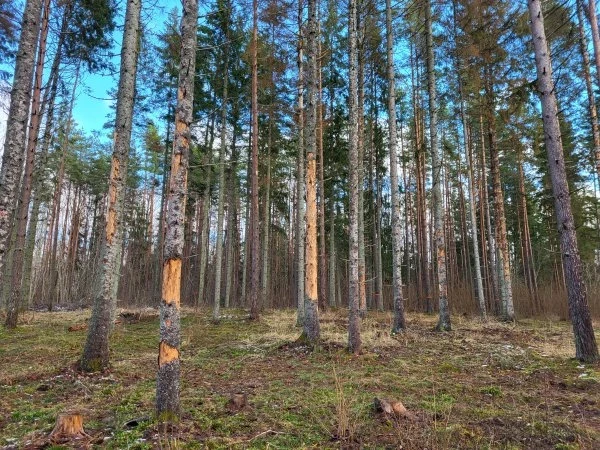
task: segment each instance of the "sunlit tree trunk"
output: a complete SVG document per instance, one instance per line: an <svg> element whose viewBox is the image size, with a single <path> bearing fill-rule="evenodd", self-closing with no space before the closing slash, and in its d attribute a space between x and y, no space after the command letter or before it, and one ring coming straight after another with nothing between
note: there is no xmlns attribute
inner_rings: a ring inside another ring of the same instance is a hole
<svg viewBox="0 0 600 450"><path fill-rule="evenodd" d="M357 108L358 84L357 67L358 63L357 44L357 0L349 0L349 82L350 86L349 93L349 176L348 188L349 192L349 315L348 335L349 351L355 354L360 353L361 344L360 287L359 266L359 184L358 161L359 154L358 145L358 125Z"/></svg>
<svg viewBox="0 0 600 450"><path fill-rule="evenodd" d="M588 50L588 43L583 24L582 0L577 0L577 11L578 21L579 43L583 66L583 73L585 82L588 101L588 107L590 124L592 131L593 141L594 145L593 154L596 172L600 177L600 131L598 121L594 90L591 78L590 67L590 62ZM596 23L595 32L598 33L597 18L594 13L594 17L590 20ZM595 9L595 0L590 0L590 5L594 4L590 10ZM595 57L600 57L600 54L595 53ZM594 48L596 51L596 42Z"/></svg>
<svg viewBox="0 0 600 450"><path fill-rule="evenodd" d="M250 258L251 265L250 270L250 287L249 292L250 318L253 320L259 320L259 306L258 304L260 272L260 256L259 211L258 158L258 64L257 58L258 36L258 0L253 0L253 20L251 54L251 69L252 73L251 88L252 145L251 150L251 177L250 175L251 189L250 230L251 235Z"/></svg>
<svg viewBox="0 0 600 450"><path fill-rule="evenodd" d="M35 157L42 112L40 103L41 97L42 82L48 30L50 9L50 0L44 0L36 66L29 127L24 175L21 185L21 191L16 218L16 239L13 245L12 264L12 274L11 278L12 290L7 300L7 308L6 327L15 328L17 324L19 308L26 304L22 294L28 295L28 291L23 291L23 283L24 253L26 241L26 233L32 185Z"/></svg>
<svg viewBox="0 0 600 450"><path fill-rule="evenodd" d="M81 361L81 368L86 371L96 371L105 369L109 362L109 337L117 301L116 296L119 279L123 226L122 221L128 157L130 147L133 116L137 62L139 50L138 43L140 27L141 0L127 0L125 23L121 55L121 66L117 99L117 110L114 134L108 195L108 207L105 226L105 236L103 244L99 277L87 339Z"/></svg>
<svg viewBox="0 0 600 450"><path fill-rule="evenodd" d="M219 156L218 206L217 219L217 235L215 251L215 281L213 303L213 320L218 321L220 317L221 289L222 266L223 244L223 237L225 190L225 166L227 142L227 116L228 94L228 82L229 72L228 68L229 50L229 33L227 28L225 35L226 42L223 54L223 90L221 110L221 122Z"/></svg>
<svg viewBox="0 0 600 450"><path fill-rule="evenodd" d="M297 55L298 75L297 97L298 109L298 141L296 195L297 199L296 216L296 232L297 294L297 325L301 326L304 320L305 272L304 264L305 260L305 202L304 152L304 75L303 52L303 0L299 0L298 13L298 23L299 31Z"/></svg>
<svg viewBox="0 0 600 450"><path fill-rule="evenodd" d="M307 86L308 102L307 106L306 135L306 240L305 248L306 262L303 334L309 343L315 345L320 340L320 330L318 310L318 265L316 175L317 140L318 74L317 60L318 56L317 31L317 0L308 0L308 19L307 42L308 66Z"/></svg>
<svg viewBox="0 0 600 450"><path fill-rule="evenodd" d="M394 313L392 332L396 333L406 328L404 312L404 306L401 271L402 259L402 227L400 205L400 196L398 190L399 183L397 169L398 160L397 155L396 104L395 74L393 49L394 39L392 23L392 17L391 0L386 0L386 24L387 60L388 106L389 150L390 166L392 229L392 262L393 282L392 286Z"/></svg>
<svg viewBox="0 0 600 450"><path fill-rule="evenodd" d="M198 6L197 0L184 0L181 24L181 42L179 79L171 171L166 218L166 227L162 281L162 299L160 303L160 339L158 361L156 404L159 421L173 421L178 418L180 409L179 397L180 373L180 310L182 254L184 243L184 226L187 192L187 178L193 114L194 85Z"/></svg>
<svg viewBox="0 0 600 450"><path fill-rule="evenodd" d="M25 155L25 147L35 63L36 50L41 19L42 0L27 0L22 18L21 31L16 58L15 69L10 98L10 106L7 119L4 147L0 172L0 279L3 272L3 266L8 247L11 234L13 217L15 210Z"/></svg>
<svg viewBox="0 0 600 450"><path fill-rule="evenodd" d="M491 76L490 69L486 69L485 82L485 87L487 99L487 127L490 155L490 168L492 178L493 190L495 233L497 241L498 251L498 273L501 303L502 310L501 315L502 319L508 321L515 321L512 294L512 285L510 265L510 255L508 245L506 219L504 203L504 196L501 181L499 154L497 143L495 116L495 107L493 87L491 81Z"/></svg>
<svg viewBox="0 0 600 450"><path fill-rule="evenodd" d="M552 63L544 27L544 19L540 0L528 0L530 24L534 47L537 73L537 86L541 101L545 143L553 191L561 252L569 303L569 309L575 337L576 357L580 360L591 363L600 360L587 299L586 287L583 278L583 270L578 248L575 226L571 206L571 199L567 179L558 114L558 110L552 71Z"/></svg>
<svg viewBox="0 0 600 450"><path fill-rule="evenodd" d="M425 11L426 43L427 51L427 76L429 96L430 128L430 139L432 159L432 205L434 220L434 236L436 252L439 305L439 320L437 326L438 331L449 331L451 327L447 293L446 260L446 245L444 236L443 203L441 194L442 166L440 151L438 146L437 127L437 99L434 68L434 57L431 12L431 1L427 0Z"/></svg>

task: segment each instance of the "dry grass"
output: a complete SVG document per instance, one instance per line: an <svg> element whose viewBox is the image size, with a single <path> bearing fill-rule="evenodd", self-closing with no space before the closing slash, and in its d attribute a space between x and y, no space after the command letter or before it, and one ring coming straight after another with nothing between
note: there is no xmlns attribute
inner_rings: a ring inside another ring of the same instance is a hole
<svg viewBox="0 0 600 450"><path fill-rule="evenodd" d="M583 365L571 359L573 352L570 324L548 320L525 320L515 325L453 316L453 332L440 334L433 331L437 317L410 313L407 332L391 337L391 314L371 312L363 324L364 353L357 357L345 352L347 311L329 311L321 315L323 343L315 352L295 342L299 335L294 311L267 311L259 323L247 322L245 311L233 310L218 324L211 323L210 312L185 309L182 338L182 420L175 429L162 429L152 420L158 325L155 311L145 311L141 320L117 325L112 340L112 369L105 374L88 376L77 373L72 368L82 348L86 331L67 332L69 325L85 323L90 311L34 314L13 333L0 328L0 445L26 447L44 441L60 412L75 408L85 411L85 428L98 448L396 448L488 448L585 449L600 448L600 367ZM373 397L400 400L416 418L412 420L392 419L373 413ZM225 402L235 392L247 393L250 406L233 415L226 410ZM139 425L129 428L123 424L139 417Z"/></svg>

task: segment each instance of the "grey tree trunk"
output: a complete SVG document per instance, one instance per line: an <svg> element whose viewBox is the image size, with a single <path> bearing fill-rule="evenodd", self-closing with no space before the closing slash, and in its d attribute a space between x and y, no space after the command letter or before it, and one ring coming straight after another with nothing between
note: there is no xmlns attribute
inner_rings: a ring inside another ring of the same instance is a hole
<svg viewBox="0 0 600 450"><path fill-rule="evenodd" d="M303 0L299 0L298 19L298 24L299 30L297 63L298 67L298 91L297 95L298 109L298 160L296 190L297 204L296 229L297 295L297 326L302 326L304 319L304 307L305 285L304 265L305 261L305 224L304 159L304 83L303 48Z"/></svg>
<svg viewBox="0 0 600 450"><path fill-rule="evenodd" d="M260 247L259 224L259 210L258 159L258 65L257 58L258 36L258 0L253 0L253 22L251 52L251 67L252 71L251 90L252 143L251 154L251 178L250 176L251 187L250 232L251 230L250 253L250 287L249 292L250 318L253 320L259 320L259 305L258 305L260 269Z"/></svg>
<svg viewBox="0 0 600 450"><path fill-rule="evenodd" d="M437 103L436 84L434 68L434 59L431 12L431 1L427 0L425 11L426 43L427 51L427 77L429 97L430 127L430 138L432 162L432 204L434 223L434 238L436 250L437 273L439 296L439 319L436 329L440 331L450 331L451 327L447 293L446 258L446 249L444 229L443 202L441 192L441 177L442 165L437 133Z"/></svg>
<svg viewBox="0 0 600 450"><path fill-rule="evenodd" d="M569 304L569 310L572 322L575 340L576 356L579 360L592 363L600 360L591 319L578 247L565 166L556 98L552 73L552 62L545 34L543 13L540 0L530 0L528 4L531 23L530 24L534 47L537 73L537 85L541 100L545 143L553 190L558 231Z"/></svg>
<svg viewBox="0 0 600 450"><path fill-rule="evenodd" d="M588 43L583 24L583 11L582 0L577 0L577 12L580 50L582 57L584 77L586 85L586 89L588 100L589 119L592 132L594 146L593 153L595 164L596 173L600 176L600 132L598 123L597 110L595 102L595 96L590 73L590 61L588 51ZM596 22L596 33L598 32L597 25L597 19L595 15L593 20ZM590 4L594 3L594 0L590 0ZM596 43L593 48L596 49ZM597 58L600 55L595 54ZM593 9L595 10L595 3Z"/></svg>
<svg viewBox="0 0 600 450"><path fill-rule="evenodd" d="M44 130L41 147L39 154L36 158L36 165L33 176L33 198L29 223L27 234L27 240L24 257L23 282L23 289L24 295L28 296L28 304L31 300L33 291L31 287L33 276L33 257L35 249L38 225L40 220L40 209L43 196L41 192L44 179L42 173L46 166L48 153L52 139L52 134L54 123L54 118L55 102L58 89L58 82L59 80L58 71L61 60L62 50L71 9L72 2L70 2L65 10L63 14L61 28L51 69L47 87L44 93L44 99L41 107L46 109Z"/></svg>
<svg viewBox="0 0 600 450"><path fill-rule="evenodd" d="M510 255L508 245L506 218L504 206L504 196L502 188L500 172L499 151L497 144L496 128L495 121L495 107L493 87L491 81L491 69L487 69L488 71L485 77L485 87L487 99L487 121L490 157L490 165L493 187L493 192L495 228L495 234L497 242L498 252L497 259L498 265L497 269L502 310L501 313L502 319L506 321L514 321L514 309L512 295L512 285L510 265Z"/></svg>
<svg viewBox="0 0 600 450"><path fill-rule="evenodd" d="M388 116L390 165L392 222L392 261L393 283L392 288L393 296L394 316L392 328L392 333L397 333L405 329L406 325L404 310L404 304L402 288L402 224L400 206L400 196L398 190L399 183L398 176L397 142L395 88L395 74L393 48L393 34L392 21L391 0L386 0L386 18L387 64L388 102Z"/></svg>
<svg viewBox="0 0 600 450"><path fill-rule="evenodd" d="M358 128L357 105L358 87L357 66L358 62L357 43L357 0L349 0L349 76L350 80L349 101L349 192L349 318L348 332L349 351L355 354L361 353L361 321L359 300L360 295L359 260L359 213L358 209L359 203L358 140Z"/></svg>
<svg viewBox="0 0 600 450"><path fill-rule="evenodd" d="M44 0L41 29L39 41L33 95L31 106L31 110L24 175L22 183L21 192L16 219L16 239L13 245L12 264L12 291L7 300L7 311L6 324L7 328L15 328L17 325L19 309L23 307L29 294L28 290L24 290L23 282L24 256L26 244L26 234L30 201L32 188L35 157L42 112L41 107L41 91L49 23L50 7L50 0Z"/></svg>
<svg viewBox="0 0 600 450"><path fill-rule="evenodd" d="M270 260L269 255L270 242L269 241L270 228L271 190L271 162L272 140L273 114L273 110L271 105L269 117L267 152L267 171L265 183L264 214L263 219L262 254L261 299L263 307L269 307L271 303L270 301L269 280L269 264Z"/></svg>
<svg viewBox="0 0 600 450"><path fill-rule="evenodd" d="M180 318L181 272L184 241L184 227L187 193L187 175L189 160L190 141L192 137L190 129L193 117L194 80L197 39L197 28L198 6L197 0L184 0L181 27L180 67L175 126L169 193L167 200L166 224L162 284L162 299L160 303L160 340L158 362L156 404L159 421L174 421L178 418L180 409L179 396L180 374Z"/></svg>
<svg viewBox="0 0 600 450"><path fill-rule="evenodd" d="M101 264L87 338L80 364L83 370L92 372L107 369L109 362L109 338L117 302L116 295L120 274L123 202L125 192L127 163L131 139L137 63L139 50L138 43L140 27L141 0L127 0L125 22L121 54L121 63L117 102L117 107L108 195L108 208L105 225L105 235L101 255Z"/></svg>
<svg viewBox="0 0 600 450"><path fill-rule="evenodd" d="M329 286L329 290L328 294L329 304L332 307L336 307L336 269L335 224L335 217L334 208L332 205L331 209L330 214L329 247L329 278L328 282Z"/></svg>
<svg viewBox="0 0 600 450"><path fill-rule="evenodd" d="M227 142L227 115L228 93L228 45L229 35L228 31L224 34L226 42L224 51L223 74L223 92L221 110L221 124L219 158L218 204L217 223L217 235L215 251L215 280L213 306L213 320L218 321L220 317L221 289L223 242L224 211L225 191L225 165Z"/></svg>
<svg viewBox="0 0 600 450"><path fill-rule="evenodd" d="M7 121L2 164L0 171L0 280L2 276L4 261L7 253L21 177L25 155L26 134L28 122L37 44L41 18L42 0L27 0L25 4L16 59L14 75L10 98L10 106Z"/></svg>
<svg viewBox="0 0 600 450"><path fill-rule="evenodd" d="M307 48L308 64L307 91L308 97L306 130L306 202L307 206L306 213L306 263L304 309L303 336L313 346L317 344L320 338L320 331L318 301L318 260L317 237L317 207L316 184L317 130L318 75L317 60L318 56L317 29L318 24L317 9L317 0L308 0L308 19Z"/></svg>

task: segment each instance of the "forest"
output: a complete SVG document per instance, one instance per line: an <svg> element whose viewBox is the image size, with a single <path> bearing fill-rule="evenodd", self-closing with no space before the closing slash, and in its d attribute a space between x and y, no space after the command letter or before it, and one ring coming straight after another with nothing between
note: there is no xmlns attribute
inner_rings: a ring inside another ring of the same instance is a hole
<svg viewBox="0 0 600 450"><path fill-rule="evenodd" d="M592 449L600 447L600 165L600 33L595 0L263 0L0 0L0 449L87 448L141 449L216 448Z"/></svg>

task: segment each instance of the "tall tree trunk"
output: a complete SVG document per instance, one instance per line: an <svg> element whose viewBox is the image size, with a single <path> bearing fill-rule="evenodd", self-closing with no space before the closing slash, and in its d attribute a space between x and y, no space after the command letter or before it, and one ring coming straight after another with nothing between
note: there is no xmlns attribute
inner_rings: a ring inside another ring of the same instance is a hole
<svg viewBox="0 0 600 450"><path fill-rule="evenodd" d="M441 191L441 175L442 167L440 151L438 146L437 129L437 99L434 68L434 59L431 12L431 1L427 0L425 11L426 43L427 51L427 76L429 96L430 128L430 139L432 159L432 205L434 220L434 235L436 251L437 272L439 295L439 319L436 330L447 331L451 330L450 315L448 306L446 268L446 246L444 237L443 206Z"/></svg>
<svg viewBox="0 0 600 450"><path fill-rule="evenodd" d="M357 61L358 66L357 71L357 135L358 157L357 165L358 179L358 231L359 283L359 313L361 318L365 318L367 313L366 290L365 232L364 219L364 160L365 156L364 143L364 68L365 64L364 51L364 24L360 22L362 1L358 0L357 5Z"/></svg>
<svg viewBox="0 0 600 450"><path fill-rule="evenodd" d="M481 114L479 118L480 128L480 135L481 149L480 158L481 178L480 197L483 205L481 218L485 217L485 229L487 230L489 263L488 266L488 275L487 279L490 286L489 293L492 307L497 311L497 306L499 299L499 290L497 272L498 274L497 252L497 248L495 236L492 227L488 190L485 138L483 123L483 118ZM482 247L486 241L482 239ZM484 229L482 224L482 234Z"/></svg>
<svg viewBox="0 0 600 450"><path fill-rule="evenodd" d="M46 166L48 153L53 135L55 102L58 89L59 76L58 71L62 56L62 48L66 34L67 26L69 22L72 2L68 2L63 14L61 28L49 77L42 104L42 109L46 108L46 118L41 147L37 158L33 176L33 198L27 236L27 240L24 257L23 280L23 292L30 302L32 297L33 259L35 248L38 226L40 219L40 210L43 196L41 192L43 184L43 171Z"/></svg>
<svg viewBox="0 0 600 450"><path fill-rule="evenodd" d="M596 172L600 177L600 131L598 123L597 111L595 101L595 96L590 73L590 61L588 51L588 44L583 23L582 0L577 0L577 12L578 20L579 42L580 50L582 58L584 79L586 84L586 89L588 101L589 119L592 132L594 147L593 152ZM590 20L596 23L595 32L598 33L597 18L594 12L594 17ZM595 12L595 0L590 0L590 5L594 4L592 8ZM596 51L596 46L600 47L600 43L594 42L594 48ZM600 57L600 53L595 53L595 57ZM600 52L600 48L597 50Z"/></svg>
<svg viewBox="0 0 600 450"><path fill-rule="evenodd" d="M498 247L498 271L501 301L502 310L501 313L502 319L506 321L515 321L514 310L512 295L512 285L510 265L510 255L508 245L506 219L504 205L504 196L502 188L501 180L499 156L499 150L497 146L497 141L495 119L495 107L493 85L491 79L492 76L491 69L487 68L485 76L485 88L487 100L487 127L489 143L490 157L490 163L494 197L495 231Z"/></svg>
<svg viewBox="0 0 600 450"><path fill-rule="evenodd" d="M27 0L22 18L21 31L16 58L15 69L10 99L10 106L7 120L4 147L0 172L0 279L2 276L4 262L8 247L11 234L13 217L15 210L25 155L25 146L35 63L36 50L41 19L42 0Z"/></svg>
<svg viewBox="0 0 600 450"><path fill-rule="evenodd" d="M358 132L357 101L358 92L357 71L358 60L357 47L357 0L349 0L349 79L350 86L349 95L349 211L349 318L348 332L349 351L355 354L361 353L361 341L360 288L359 267L359 182L358 163L359 155L358 142L359 138Z"/></svg>
<svg viewBox="0 0 600 450"><path fill-rule="evenodd" d="M253 320L259 320L259 311L258 298L259 294L260 264L259 211L258 161L258 65L257 58L258 36L258 0L253 0L253 22L251 52L251 68L252 72L251 91L251 114L252 128L251 171L251 204L250 217L251 245L250 252L251 256L249 300L250 308L250 318Z"/></svg>
<svg viewBox="0 0 600 450"><path fill-rule="evenodd" d="M21 189L20 200L17 208L16 225L16 239L13 245L12 266L12 291L8 298L6 324L7 328L16 328L19 308L25 305L23 294L28 295L28 291L23 290L23 282L24 254L26 239L26 233L32 185L35 157L42 112L40 106L43 73L47 39L50 9L50 0L44 0L42 16L41 31L39 41L34 87L31 106L31 110L24 175Z"/></svg>
<svg viewBox="0 0 600 450"><path fill-rule="evenodd" d="M181 40L179 80L175 126L169 193L167 200L167 226L165 238L162 284L162 299L160 305L160 343L159 347L156 401L158 417L160 421L173 421L178 418L180 409L179 396L180 372L180 316L181 272L187 190L187 174L189 159L190 141L192 137L190 128L193 118L193 106L198 7L197 0L184 0L181 24Z"/></svg>
<svg viewBox="0 0 600 450"><path fill-rule="evenodd" d="M318 265L316 175L317 139L316 135L318 99L318 71L317 60L318 56L317 31L318 18L317 13L317 0L308 0L308 19L307 42L308 64L307 91L308 97L306 131L306 206L306 264L303 333L307 341L313 345L317 344L320 338L320 330L318 310Z"/></svg>
<svg viewBox="0 0 600 450"><path fill-rule="evenodd" d="M270 264L269 252L270 244L269 239L271 215L270 216L271 204L271 161L272 149L273 117L273 105L271 104L269 109L269 117L267 147L267 170L265 184L265 191L263 221L262 254L261 301L263 307L269 307L271 303L269 286L270 272Z"/></svg>
<svg viewBox="0 0 600 450"><path fill-rule="evenodd" d="M531 23L530 24L535 53L537 76L537 85L541 100L545 143L555 203L555 208L563 267L568 294L569 310L574 330L576 353L578 359L587 362L595 362L600 359L596 342L587 299L586 287L583 278L582 265L579 253L564 159L554 82L552 76L552 63L545 33L543 15L540 0L530 0L528 4Z"/></svg>
<svg viewBox="0 0 600 450"><path fill-rule="evenodd" d="M231 159L229 169L228 185L229 189L228 198L228 205L227 238L228 238L227 247L226 291L224 307L228 309L231 305L232 292L235 297L238 275L237 266L239 261L238 244L239 244L238 221L238 191L237 164L238 156L236 132L238 118L237 105L234 105L234 114L233 135L231 149ZM235 282L233 280L235 268Z"/></svg>
<svg viewBox="0 0 600 450"><path fill-rule="evenodd" d="M299 0L298 19L299 35L297 53L298 77L297 93L298 111L298 158L296 189L297 205L296 228L297 296L297 326L303 325L304 317L305 277L304 271L305 255L305 203L304 150L304 76L303 53L303 0Z"/></svg>
<svg viewBox="0 0 600 450"><path fill-rule="evenodd" d="M318 57L317 61L318 67L318 115L317 119L318 123L317 129L318 135L317 141L319 157L319 188L320 192L319 205L319 245L320 249L319 294L319 308L325 310L328 304L327 281L327 257L326 242L325 219L325 190L323 142L324 126L323 114L324 106L322 100L322 71L321 56L322 58L320 31L320 19L317 34L318 46Z"/></svg>
<svg viewBox="0 0 600 450"><path fill-rule="evenodd" d="M330 210L330 219L329 242L329 305L332 307L336 307L336 257L335 234L335 215L333 201Z"/></svg>
<svg viewBox="0 0 600 450"><path fill-rule="evenodd" d="M87 338L80 364L84 371L96 371L106 369L109 363L109 338L117 302L116 295L119 279L122 238L122 219L128 157L131 140L137 61L139 50L138 43L140 27L141 0L128 0L127 3L122 47L120 76L117 97L117 107L108 195L109 200L105 228L105 238L102 251L100 274Z"/></svg>
<svg viewBox="0 0 600 450"><path fill-rule="evenodd" d="M392 333L396 333L406 328L402 287L401 269L402 259L402 239L400 201L398 189L399 184L398 179L397 166L398 162L396 149L397 143L396 120L396 103L395 74L393 48L393 34L391 0L386 0L386 24L387 60L388 105L389 151L390 163L392 223L392 248L393 296L394 316L392 328Z"/></svg>
<svg viewBox="0 0 600 450"><path fill-rule="evenodd" d="M228 93L228 85L229 33L228 23L226 24L225 39L225 45L223 55L223 90L221 110L221 124L219 158L219 172L217 226L217 235L215 251L215 280L213 304L213 320L218 321L220 317L221 289L223 242L224 209L225 195L225 166L227 141L227 115ZM229 14L228 10L225 14Z"/></svg>

